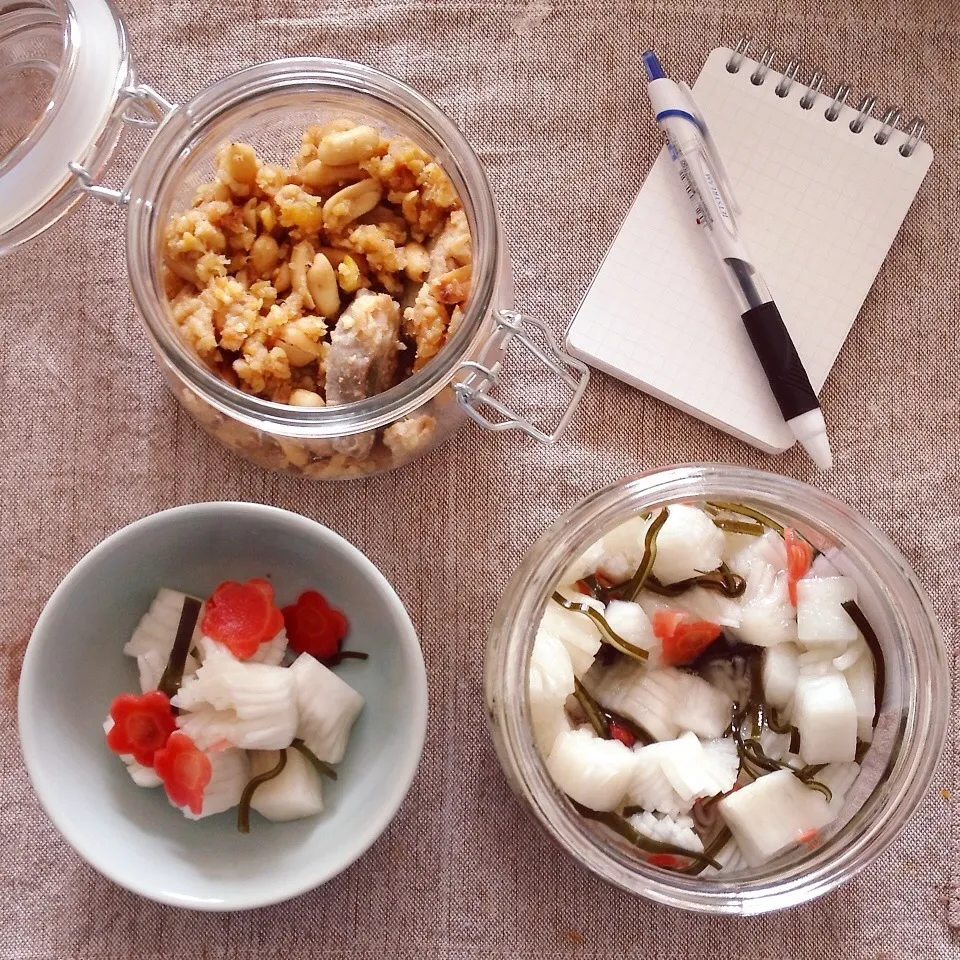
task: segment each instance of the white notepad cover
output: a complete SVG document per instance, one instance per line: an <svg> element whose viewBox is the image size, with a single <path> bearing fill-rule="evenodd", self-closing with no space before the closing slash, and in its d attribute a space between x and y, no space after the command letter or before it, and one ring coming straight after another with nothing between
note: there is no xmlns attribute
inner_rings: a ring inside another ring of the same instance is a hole
<svg viewBox="0 0 960 960"><path fill-rule="evenodd" d="M785 98L774 93L782 75L770 70L760 86L750 82L757 62L745 58L737 74L725 69L732 51L721 47L712 52L693 89L716 140L743 212L739 218L744 240L772 292L816 391L821 389L932 161L931 146L921 141L910 158L899 154L907 134L896 129L885 146L874 142L882 123L871 117L859 134L848 127L858 111L846 105L833 123L824 117L833 97L820 93L810 110L799 106L807 85L795 81ZM793 443L740 319L739 310L664 148L658 156L567 332L567 347L573 355L768 452L782 451Z"/></svg>

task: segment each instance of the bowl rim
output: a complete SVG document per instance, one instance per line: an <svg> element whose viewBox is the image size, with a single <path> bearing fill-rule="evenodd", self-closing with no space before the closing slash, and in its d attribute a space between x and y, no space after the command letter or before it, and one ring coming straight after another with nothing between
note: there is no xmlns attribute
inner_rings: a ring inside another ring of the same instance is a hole
<svg viewBox="0 0 960 960"><path fill-rule="evenodd" d="M368 851L392 822L411 787L418 770L426 738L428 707L428 687L426 669L419 637L408 612L391 584L369 558L341 535L317 521L296 512L265 504L228 500L186 504L154 512L117 529L91 548L63 577L45 603L31 633L23 659L18 686L17 721L22 757L36 797L61 836L90 866L121 887L150 900L167 905L206 912L225 912L258 908L284 902L319 887L348 868ZM200 900L179 895L167 889L120 875L107 858L48 803L49 792L38 762L40 747L30 721L31 701L38 682L37 655L55 605L86 572L127 537L160 526L175 517L232 514L239 511L295 523L308 535L340 544L358 570L379 589L398 624L397 638L405 657L411 659L413 680L409 693L411 722L415 734L402 759L402 766L376 815L370 818L359 842L348 856L313 874L284 883L278 882L260 892L243 893L216 900Z"/></svg>

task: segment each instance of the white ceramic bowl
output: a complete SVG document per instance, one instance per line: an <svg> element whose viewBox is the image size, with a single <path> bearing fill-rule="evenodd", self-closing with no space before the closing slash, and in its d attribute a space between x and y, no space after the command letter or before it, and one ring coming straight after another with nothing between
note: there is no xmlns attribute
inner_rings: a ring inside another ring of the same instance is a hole
<svg viewBox="0 0 960 960"><path fill-rule="evenodd" d="M418 638L403 605L383 576L356 548L322 525L293 513L257 504L220 502L179 507L147 517L113 534L87 554L57 587L40 616L25 655L19 689L19 730L26 767L42 804L62 835L91 865L122 886L159 902L201 910L239 910L280 902L312 889L344 870L373 844L395 815L415 776L424 742L427 711L426 673ZM122 654L122 646L161 585L203 595L225 579L242 579L269 575L281 605L292 602L304 588L320 589L351 621L349 647L370 652L368 661L345 661L336 671L362 694L366 706L355 724L337 782L324 784L326 810L315 818L274 824L254 814L249 835L237 832L235 810L194 823L169 804L162 789L138 789L104 742L102 723L113 698L122 691L138 691L135 662Z"/></svg>

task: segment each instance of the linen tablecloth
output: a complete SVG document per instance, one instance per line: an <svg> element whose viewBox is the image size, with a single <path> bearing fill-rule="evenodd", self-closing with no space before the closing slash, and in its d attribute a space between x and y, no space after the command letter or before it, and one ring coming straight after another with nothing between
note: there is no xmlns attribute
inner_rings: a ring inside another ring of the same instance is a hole
<svg viewBox="0 0 960 960"><path fill-rule="evenodd" d="M925 116L937 159L823 392L837 469L819 476L799 451L772 459L598 373L565 440L548 450L516 435L496 436L468 427L426 460L381 478L330 487L271 474L246 464L210 441L178 407L162 383L128 296L119 214L90 201L65 223L0 263L3 295L0 403L2 712L5 734L0 743L0 956L14 960L271 960L317 956L353 960L442 960L572 958L587 960L927 960L960 956L960 829L955 732L920 810L900 840L873 866L838 891L805 907L751 920L694 917L629 898L580 869L543 835L504 783L480 711L482 653L487 619L522 553L556 516L586 494L629 473L681 461L716 460L760 466L813 482L851 504L890 533L932 595L956 666L960 584L960 345L960 229L956 220L960 187L960 6L935 0L623 0L389 0L238 0L226 4L165 0L120 0L142 77L178 102L233 69L275 57L322 54L362 61L398 75L439 103L465 132L486 164L513 250L518 306L563 331L661 144L647 112L637 53L652 43L675 72L693 80L709 49L748 34L821 71ZM361 547L395 585L421 633L432 692L432 710L421 772L396 821L367 856L325 887L287 904L241 915L199 915L155 905L113 886L78 858L47 821L26 779L15 733L15 696L20 662L33 621L60 578L101 538L132 520L177 503L236 498L275 504L319 519ZM521 368L529 398L543 391L536 373Z"/></svg>

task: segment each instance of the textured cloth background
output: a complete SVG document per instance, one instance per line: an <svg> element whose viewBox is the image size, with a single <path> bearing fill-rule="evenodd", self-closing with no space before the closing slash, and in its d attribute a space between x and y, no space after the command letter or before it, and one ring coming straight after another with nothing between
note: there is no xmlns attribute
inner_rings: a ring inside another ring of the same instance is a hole
<svg viewBox="0 0 960 960"><path fill-rule="evenodd" d="M799 452L771 459L599 374L567 438L553 449L468 427L425 461L379 479L327 487L262 472L215 446L174 403L154 365L127 292L120 215L91 201L62 226L0 263L2 285L0 603L3 738L0 742L0 956L14 960L271 960L306 957L381 960L584 958L590 960L929 960L960 956L960 829L955 731L922 807L899 842L874 865L837 892L803 908L753 920L698 918L627 898L580 869L541 834L505 785L482 720L481 666L485 624L521 553L552 520L584 495L631 472L696 458L752 464L807 479L837 495L890 532L932 595L956 665L960 586L960 372L960 242L959 5L938 0L634 0L487 1L477 0L282 0L200 4L187 0L120 0L142 77L178 102L235 68L275 57L321 53L363 61L396 74L438 102L467 133L488 170L513 249L518 306L563 330L661 143L647 112L637 52L654 44L672 70L692 80L710 48L748 33L790 55L865 90L927 118L936 161L824 391L824 403L838 465L820 477ZM397 820L368 855L332 883L289 904L241 915L197 915L155 905L114 887L74 855L44 816L27 781L14 735L16 682L27 636L43 603L68 569L101 538L137 517L183 502L234 498L277 504L321 520L360 546L396 586L421 632L432 689L432 712L421 772ZM543 390L532 377L523 388L532 398Z"/></svg>

